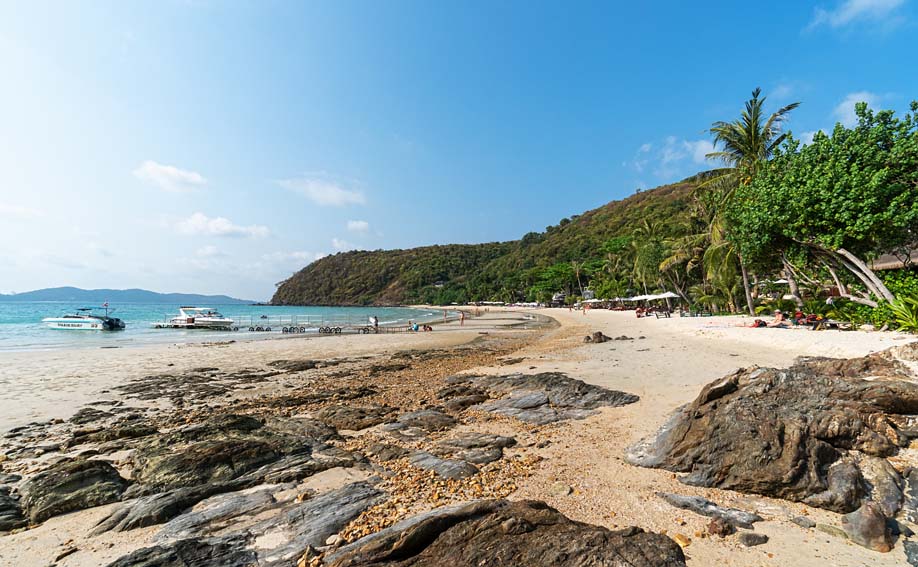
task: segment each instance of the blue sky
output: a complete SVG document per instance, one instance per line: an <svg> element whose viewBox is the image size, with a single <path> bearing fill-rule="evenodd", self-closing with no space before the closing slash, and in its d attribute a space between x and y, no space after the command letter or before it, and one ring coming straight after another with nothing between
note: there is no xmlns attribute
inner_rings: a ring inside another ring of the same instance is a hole
<svg viewBox="0 0 918 567"><path fill-rule="evenodd" d="M338 251L513 239L640 189L676 181L704 168L711 141L705 130L713 121L733 119L753 88L761 85L771 106L802 100L788 126L799 137L850 120L856 100L903 111L918 94L918 7L910 0L834 0L809 5L799 2L744 3L430 2L223 2L166 0L157 2L0 2L0 114L0 293L64 285L229 294L267 300L278 282L316 257Z"/></svg>

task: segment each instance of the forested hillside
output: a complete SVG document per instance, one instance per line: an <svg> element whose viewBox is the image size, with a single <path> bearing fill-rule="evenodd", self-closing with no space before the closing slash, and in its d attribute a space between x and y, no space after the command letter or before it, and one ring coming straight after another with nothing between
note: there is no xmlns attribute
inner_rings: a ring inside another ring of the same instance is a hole
<svg viewBox="0 0 918 567"><path fill-rule="evenodd" d="M576 279L579 263L584 265L581 280L599 267L610 246L628 246L634 232L649 224L665 238L683 234L689 227L695 181L687 181L642 192L571 218L567 218L541 232L530 232L517 241L471 245L432 246L403 250L353 251L326 257L314 262L279 285L272 302L278 304L394 304L427 303L441 304L481 300L508 300L544 299L556 290L579 291Z"/></svg>

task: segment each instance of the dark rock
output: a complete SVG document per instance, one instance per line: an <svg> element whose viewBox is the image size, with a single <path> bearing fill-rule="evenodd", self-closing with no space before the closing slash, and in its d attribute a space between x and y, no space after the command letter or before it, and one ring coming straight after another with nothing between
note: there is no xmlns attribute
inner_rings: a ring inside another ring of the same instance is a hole
<svg viewBox="0 0 918 567"><path fill-rule="evenodd" d="M335 404L326 407L318 411L315 415L318 420L340 430L360 430L389 421L387 417L393 412L394 408L376 405L368 406L352 406Z"/></svg>
<svg viewBox="0 0 918 567"><path fill-rule="evenodd" d="M467 408L487 401L489 397L483 394L478 394L476 395L462 396L450 399L445 402L445 409L456 412L461 411Z"/></svg>
<svg viewBox="0 0 918 567"><path fill-rule="evenodd" d="M317 362L313 360L278 360L268 363L269 366L290 372L301 372L317 368Z"/></svg>
<svg viewBox="0 0 918 567"><path fill-rule="evenodd" d="M449 379L455 382L463 380L489 390L493 393L510 394L506 397L480 404L474 408L516 418L526 422L540 425L567 419L581 419L593 414L595 409L602 406L615 407L636 402L639 398L634 395L590 385L560 373L542 373L531 375L515 374L503 376L459 376Z"/></svg>
<svg viewBox="0 0 918 567"><path fill-rule="evenodd" d="M910 566L914 567L918 567L918 542L912 541L904 541L903 546L907 561Z"/></svg>
<svg viewBox="0 0 918 567"><path fill-rule="evenodd" d="M374 457L383 462L400 458L409 454L408 450L398 446L384 443L373 443L368 446L365 453L369 456Z"/></svg>
<svg viewBox="0 0 918 567"><path fill-rule="evenodd" d="M154 492L213 483L224 483L291 457L301 460L326 448L325 441L339 437L335 430L318 421L273 418L264 423L249 416L223 415L212 418L206 422L142 440L132 457L133 479Z"/></svg>
<svg viewBox="0 0 918 567"><path fill-rule="evenodd" d="M713 517L707 525L707 533L712 536L715 535L722 538L735 533L736 529L735 526L720 517Z"/></svg>
<svg viewBox="0 0 918 567"><path fill-rule="evenodd" d="M16 483L20 481L22 477L20 475L8 473L0 473L0 486L5 485L11 485Z"/></svg>
<svg viewBox="0 0 918 567"><path fill-rule="evenodd" d="M904 480L898 471L884 458L864 456L858 462L858 467L865 481L871 499L878 503L881 511L886 517L895 517L901 507L904 499Z"/></svg>
<svg viewBox="0 0 918 567"><path fill-rule="evenodd" d="M23 516L19 501L11 492L9 488L4 486L0 486L0 532L14 529L25 526L27 522Z"/></svg>
<svg viewBox="0 0 918 567"><path fill-rule="evenodd" d="M141 497L135 500L126 502L117 508L108 516L100 521L90 533L96 535L112 530L118 532L162 523L176 516L205 498L224 489L217 485L206 485L202 486L180 488L161 493Z"/></svg>
<svg viewBox="0 0 918 567"><path fill-rule="evenodd" d="M325 564L333 567L376 566L448 567L485 565L498 567L523 566L531 567L552 566L584 567L598 565L626 565L634 567L672 567L685 565L685 558L680 547L668 537L634 528L612 531L602 527L572 521L542 502L529 501L511 502L500 500L488 500L440 508L404 521L339 549L326 557Z"/></svg>
<svg viewBox="0 0 918 567"><path fill-rule="evenodd" d="M279 490L276 484L259 490L227 493L213 496L196 504L194 509L174 518L164 525L157 535L157 539L164 540L184 539L211 535L217 530L226 527L226 523L236 523L241 516L251 516L277 507L279 504L272 494L273 490ZM293 485L280 485L288 488Z"/></svg>
<svg viewBox="0 0 918 567"><path fill-rule="evenodd" d="M516 442L515 438L475 432L467 432L448 439L442 440L436 443L434 451L438 456L448 456L474 464L483 464L499 460L503 455L503 448L514 446Z"/></svg>
<svg viewBox="0 0 918 567"><path fill-rule="evenodd" d="M885 518L878 503L866 501L859 509L842 517L842 527L852 542L875 551L886 552L892 550L892 543Z"/></svg>
<svg viewBox="0 0 918 567"><path fill-rule="evenodd" d="M122 427L107 428L96 431L86 433L74 432L73 438L68 442L68 446L73 446L86 443L101 443L124 439L134 439L151 435L158 433L156 429L150 426L142 424Z"/></svg>
<svg viewBox="0 0 918 567"><path fill-rule="evenodd" d="M864 494L871 494L888 509L895 508L895 488L899 482L893 473L875 486L865 482L857 461L860 454L881 458L889 457L908 444L911 433L908 429L909 416L918 415L918 384L902 379L912 376L908 366L896 359L918 361L918 346L914 344L851 360L805 359L785 370L757 368L740 370L705 387L693 402L679 409L657 435L629 449L626 460L633 464L689 473L682 481L688 484L762 494L797 501L839 512L850 512L858 507ZM886 467L871 466L871 478L882 478Z"/></svg>
<svg viewBox="0 0 918 567"><path fill-rule="evenodd" d="M816 527L816 522L811 519L804 516L799 516L792 518L792 522L806 529L811 529Z"/></svg>
<svg viewBox="0 0 918 567"><path fill-rule="evenodd" d="M328 538L337 533L346 525L368 508L383 501L387 495L368 482L357 482L320 495L296 505L282 512L280 516L252 528L251 532L265 534L258 551L260 562L273 564L292 565L310 547L322 547Z"/></svg>
<svg viewBox="0 0 918 567"><path fill-rule="evenodd" d="M672 505L679 508L690 510L701 515L720 518L734 526L749 529L753 528L753 523L764 520L759 515L737 509L721 507L702 497L659 492L658 495Z"/></svg>
<svg viewBox="0 0 918 567"><path fill-rule="evenodd" d="M456 419L446 414L437 410L425 409L403 414L398 417L398 422L409 427L416 427L430 432L448 429L456 424Z"/></svg>
<svg viewBox="0 0 918 567"><path fill-rule="evenodd" d="M83 408L78 411L70 418L70 422L76 425L82 425L107 418L112 417L112 413L89 407Z"/></svg>
<svg viewBox="0 0 918 567"><path fill-rule="evenodd" d="M753 532L742 532L737 537L738 542L745 547L751 547L761 545L768 542L768 536Z"/></svg>
<svg viewBox="0 0 918 567"><path fill-rule="evenodd" d="M63 461L36 475L24 483L21 489L22 497L21 503L31 524L37 524L53 516L110 503L119 500L128 482L121 477L112 465L104 461L77 459Z"/></svg>
<svg viewBox="0 0 918 567"><path fill-rule="evenodd" d="M427 470L431 470L443 477L449 479L460 479L468 477L478 473L479 469L473 465L467 462L459 460L443 459L425 451L419 451L412 454L409 460L412 465Z"/></svg>
<svg viewBox="0 0 918 567"><path fill-rule="evenodd" d="M107 566L109 567L255 567L257 563L255 552L247 549L247 538L243 536L230 536L226 537L200 539L196 538L177 541L169 544L143 548L120 558Z"/></svg>

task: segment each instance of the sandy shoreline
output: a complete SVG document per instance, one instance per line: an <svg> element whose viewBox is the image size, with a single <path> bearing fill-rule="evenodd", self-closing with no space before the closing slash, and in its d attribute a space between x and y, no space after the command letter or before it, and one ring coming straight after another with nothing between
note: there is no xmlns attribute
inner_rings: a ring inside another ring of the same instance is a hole
<svg viewBox="0 0 918 567"><path fill-rule="evenodd" d="M588 419L559 422L534 430L496 423L491 427L535 440L513 455L538 458L538 463L514 483L510 499L533 498L544 500L573 519L615 528L633 525L674 535L679 532L694 540L685 550L690 565L897 565L905 561L901 546L884 555L790 524L789 516L803 514L837 525L837 514L789 502L710 489L694 489L680 484L670 472L632 467L621 459L626 446L655 431L675 408L694 399L702 386L738 368L752 365L785 367L801 356L856 357L915 340L895 333L877 333L743 328L744 318L706 318L636 319L633 314L596 310L585 314L559 309L509 312L494 308L460 326L458 322L441 325L432 333L345 336L323 339L300 338L277 341L255 341L221 345L156 346L130 349L10 353L0 368L0 433L35 421L67 418L90 401L124 399L112 388L140 378L165 372L177 374L211 366L226 370L261 367L277 359L332 359L338 357L372 360L406 350L451 349L483 337L506 337L521 341L515 351L485 366L467 367L463 373L502 374L558 371L593 385L640 395L638 403L603 410ZM67 539L74 539L85 552L75 553L57 563L64 566L89 565L118 556L116 551L141 547L156 532L155 527L104 537L91 543L81 543L87 528L105 512L97 508L54 518L35 529L0 538L0 565L44 565ZM707 519L673 508L653 495L656 490L703 495L719 503L757 511L767 519L755 529L772 537L768 544L744 549L731 539L696 538L692 534L703 529ZM593 331L636 339L584 345L583 336ZM561 326L537 331L526 329L534 314L550 316ZM560 483L573 488L571 495L557 496L551 488ZM252 396L262 393L259 389L239 395Z"/></svg>

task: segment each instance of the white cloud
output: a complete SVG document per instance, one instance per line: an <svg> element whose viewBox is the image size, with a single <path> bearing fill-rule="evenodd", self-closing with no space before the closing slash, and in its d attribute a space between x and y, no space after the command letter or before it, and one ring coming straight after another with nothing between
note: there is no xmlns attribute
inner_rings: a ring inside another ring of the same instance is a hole
<svg viewBox="0 0 918 567"><path fill-rule="evenodd" d="M165 191L172 192L185 192L206 185L207 180L197 172L185 170L169 165L164 165L148 159L133 171L133 175L144 182L154 185Z"/></svg>
<svg viewBox="0 0 918 567"><path fill-rule="evenodd" d="M287 264L291 263L295 264L310 263L327 255L324 253L320 253L304 251L283 252L279 251L263 255L262 259L266 262L278 264Z"/></svg>
<svg viewBox="0 0 918 567"><path fill-rule="evenodd" d="M354 249L355 247L353 244L345 240L337 238L332 238L332 247L337 250L341 251Z"/></svg>
<svg viewBox="0 0 918 567"><path fill-rule="evenodd" d="M637 150L630 165L638 174L642 174L649 169L656 177L667 180L671 180L678 177L686 177L703 169L716 165L707 159L706 155L716 150L710 140L689 140L681 139L675 136L667 136L662 142L654 143L649 142L641 145Z"/></svg>
<svg viewBox="0 0 918 567"><path fill-rule="evenodd" d="M178 232L187 235L201 235L227 237L237 237L260 238L268 236L270 232L267 227L260 225L243 226L232 223L229 219L222 217L211 218L197 211L189 217L178 222L175 227Z"/></svg>
<svg viewBox="0 0 918 567"><path fill-rule="evenodd" d="M38 210L18 205L0 202L0 218L34 219L43 216L42 212Z"/></svg>
<svg viewBox="0 0 918 567"><path fill-rule="evenodd" d="M652 143L648 142L649 143L645 143L640 146L639 151L641 153L647 153L651 150L653 146Z"/></svg>
<svg viewBox="0 0 918 567"><path fill-rule="evenodd" d="M852 93L847 95L844 100L835 107L833 113L838 120L847 127L851 127L857 124L857 118L855 110L855 105L859 102L865 102L870 106L875 106L879 101L881 97L879 95L865 91Z"/></svg>
<svg viewBox="0 0 918 567"><path fill-rule="evenodd" d="M318 176L307 176L282 180L276 182L282 187L300 194L321 206L365 205L366 199L363 193L358 190L344 188L340 184Z"/></svg>
<svg viewBox="0 0 918 567"><path fill-rule="evenodd" d="M347 223L347 230L351 232L361 233L365 233L369 231L370 226L368 222L363 220L349 220Z"/></svg>
<svg viewBox="0 0 918 567"><path fill-rule="evenodd" d="M227 255L217 247L213 245L207 245L200 248L196 251L196 255L203 258L214 257L221 257Z"/></svg>
<svg viewBox="0 0 918 567"><path fill-rule="evenodd" d="M866 20L876 22L889 18L892 13L904 4L905 0L844 0L837 5L835 9L829 10L821 8L816 8L813 18L806 29L810 30L823 25L827 25L833 28L843 27L854 22Z"/></svg>
<svg viewBox="0 0 918 567"><path fill-rule="evenodd" d="M713 143L707 140L698 140L696 141L684 141L683 143L691 155L694 163L699 164L710 163L706 155L715 151Z"/></svg>
<svg viewBox="0 0 918 567"><path fill-rule="evenodd" d="M785 83L780 83L771 91L770 96L777 99L784 99L790 96L794 92L794 88L791 84Z"/></svg>

